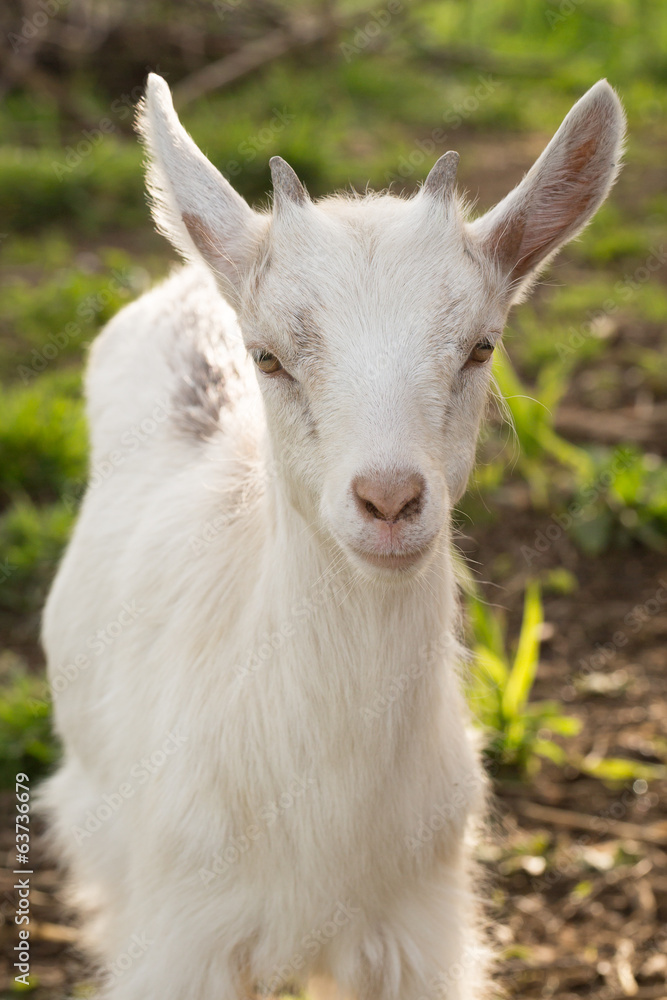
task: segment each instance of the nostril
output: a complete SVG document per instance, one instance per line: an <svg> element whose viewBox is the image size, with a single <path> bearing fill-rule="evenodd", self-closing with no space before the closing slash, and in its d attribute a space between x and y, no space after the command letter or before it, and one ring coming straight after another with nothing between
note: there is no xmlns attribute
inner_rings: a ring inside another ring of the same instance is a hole
<svg viewBox="0 0 667 1000"><path fill-rule="evenodd" d="M377 519L386 520L386 516L369 500L366 500L364 505L368 513L373 517Z"/></svg>
<svg viewBox="0 0 667 1000"><path fill-rule="evenodd" d="M422 491L420 490L418 494L414 495L411 499L406 502L397 515L395 519L406 519L419 513L421 508Z"/></svg>
<svg viewBox="0 0 667 1000"><path fill-rule="evenodd" d="M422 476L418 475L394 476L360 477L353 482L352 488L360 510L368 516L378 520L393 522L417 516L421 510L425 484Z"/></svg>

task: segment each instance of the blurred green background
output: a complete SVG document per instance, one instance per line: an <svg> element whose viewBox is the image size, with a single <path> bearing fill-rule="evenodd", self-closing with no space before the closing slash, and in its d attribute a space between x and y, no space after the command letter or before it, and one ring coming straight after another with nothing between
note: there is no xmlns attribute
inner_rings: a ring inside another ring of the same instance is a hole
<svg viewBox="0 0 667 1000"><path fill-rule="evenodd" d="M167 270L174 255L154 233L143 195L142 152L132 129L134 107L149 69L167 77L183 121L201 147L249 200L263 202L269 187L268 159L278 152L292 164L314 196L345 187L412 191L440 154L450 147L461 151L460 183L481 211L507 192L537 156L574 101L603 75L619 90L629 117L627 164L615 191L584 236L561 255L529 302L514 311L507 336L508 354L496 362L498 385L507 402L490 415L475 482L461 510L462 549L475 540L493 557L483 573L509 594L510 638L504 638L502 615L485 606L470 575L471 630L487 673L477 701L484 718L499 734L490 753L504 764L526 767L536 749L558 756L537 733L544 728L542 715L518 728L502 712L503 676L497 661L511 662L525 588L534 580L546 594L574 595L590 572L592 558L608 560L601 573L614 576L620 552L647 558L664 551L667 534L667 472L664 463L667 377L665 260L667 53L667 6L659 0L565 0L555 3L509 0L380 0L376 3L218 0L86 3L75 0L9 1L0 12L2 43L0 126L0 255L2 308L0 314L0 672L0 764L9 776L19 765L39 770L53 755L38 638L40 608L86 484L86 429L82 418L81 375L87 347L105 320ZM527 699L539 656L539 645L521 681ZM496 550L500 524L507 550ZM573 502L584 508L573 517L566 513ZM568 559L553 554L566 543Z"/></svg>

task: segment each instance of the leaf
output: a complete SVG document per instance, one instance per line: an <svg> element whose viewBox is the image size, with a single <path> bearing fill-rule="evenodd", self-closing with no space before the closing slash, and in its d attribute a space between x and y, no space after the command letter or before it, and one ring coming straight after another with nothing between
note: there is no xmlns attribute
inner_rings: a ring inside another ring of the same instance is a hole
<svg viewBox="0 0 667 1000"><path fill-rule="evenodd" d="M561 766L566 763L567 756L562 747L550 740L536 739L532 748L534 753L547 758L551 760L558 765Z"/></svg>
<svg viewBox="0 0 667 1000"><path fill-rule="evenodd" d="M501 615L491 610L488 605L475 596L471 596L468 607L470 620L477 643L485 647L499 659L503 661L506 669L505 658L505 634L504 623Z"/></svg>
<svg viewBox="0 0 667 1000"><path fill-rule="evenodd" d="M598 555L608 548L611 538L614 522L613 514L608 508L598 507L596 514L582 522L574 522L569 531L584 553L588 555Z"/></svg>
<svg viewBox="0 0 667 1000"><path fill-rule="evenodd" d="M505 745L511 756L515 756L515 751L528 751L527 741L525 740L526 732L526 726L524 717L517 715L510 720L506 730L506 734Z"/></svg>
<svg viewBox="0 0 667 1000"><path fill-rule="evenodd" d="M535 580L527 585L525 597L523 618L517 651L502 699L502 709L506 718L513 719L520 715L527 701L533 685L539 661L540 632L543 621L543 616L539 585Z"/></svg>
<svg viewBox="0 0 667 1000"><path fill-rule="evenodd" d="M493 652L487 648L482 646L478 646L475 651L475 656L477 665L486 676L493 681L495 687L501 690L505 687L508 677L508 671L504 662Z"/></svg>
<svg viewBox="0 0 667 1000"><path fill-rule="evenodd" d="M581 720L577 718L569 716L550 716L544 719L549 728L560 735L569 736L575 736L581 731L582 725Z"/></svg>
<svg viewBox="0 0 667 1000"><path fill-rule="evenodd" d="M648 781L653 780L660 780L667 776L667 767L663 765L641 763L624 758L596 758L589 756L579 761L578 766L581 771L604 781L617 782L626 782L640 778Z"/></svg>

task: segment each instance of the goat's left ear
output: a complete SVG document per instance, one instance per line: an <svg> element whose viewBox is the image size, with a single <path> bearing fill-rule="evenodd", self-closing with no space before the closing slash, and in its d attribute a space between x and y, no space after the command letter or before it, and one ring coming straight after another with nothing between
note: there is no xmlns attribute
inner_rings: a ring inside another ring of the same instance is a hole
<svg viewBox="0 0 667 1000"><path fill-rule="evenodd" d="M149 159L147 178L153 214L158 228L185 258L202 257L215 274L222 291L233 304L237 305L237 293L243 274L256 257L261 239L268 226L268 218L254 211L201 152L182 126L174 109L169 87L161 77L151 73L148 78L145 97L139 108L138 129L147 148Z"/></svg>
<svg viewBox="0 0 667 1000"><path fill-rule="evenodd" d="M625 117L620 101L606 80L600 80L574 106L547 147L519 185L502 201L485 215L468 226L469 231L480 250L493 258L508 280L513 302L517 300L539 270L561 247L584 227L605 199L618 173L625 129Z"/></svg>

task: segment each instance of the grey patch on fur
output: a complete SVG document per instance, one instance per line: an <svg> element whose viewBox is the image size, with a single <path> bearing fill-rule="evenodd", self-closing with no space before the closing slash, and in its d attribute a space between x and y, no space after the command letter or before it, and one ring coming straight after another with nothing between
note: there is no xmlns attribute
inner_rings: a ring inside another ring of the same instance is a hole
<svg viewBox="0 0 667 1000"><path fill-rule="evenodd" d="M210 437L220 428L220 411L229 401L225 386L225 377L220 368L214 364L198 349L194 349L186 374L181 375L174 394L173 400L175 421L180 429L188 435L204 440Z"/></svg>

